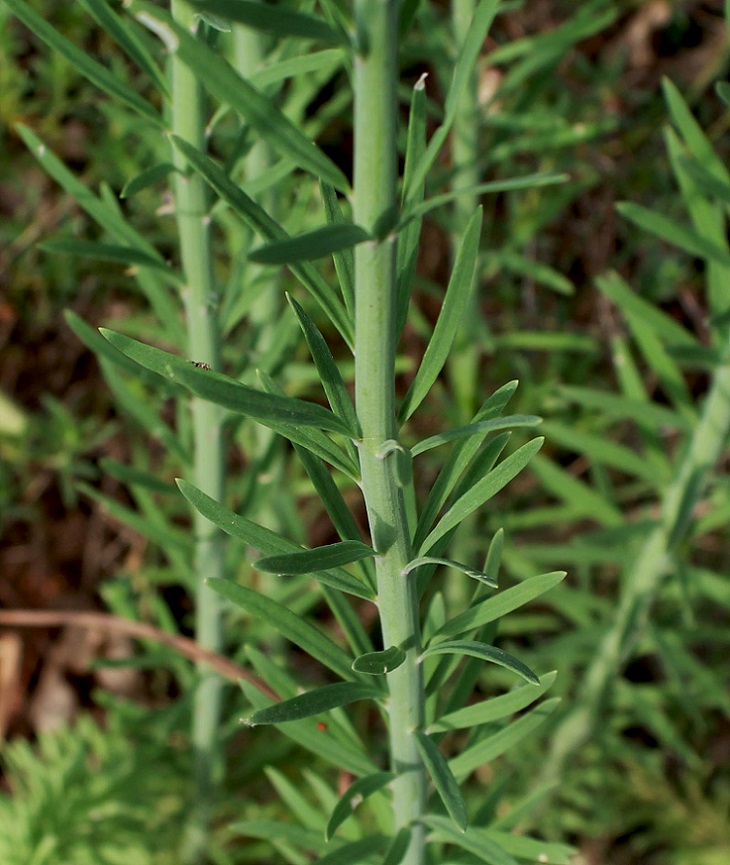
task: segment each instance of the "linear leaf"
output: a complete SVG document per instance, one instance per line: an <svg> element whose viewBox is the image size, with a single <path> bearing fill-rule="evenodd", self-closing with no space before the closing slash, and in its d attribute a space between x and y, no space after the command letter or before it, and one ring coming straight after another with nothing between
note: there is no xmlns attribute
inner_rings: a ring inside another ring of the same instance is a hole
<svg viewBox="0 0 730 865"><path fill-rule="evenodd" d="M430 556L424 556L415 559L408 563L403 570L403 574L406 575L418 568L425 565L442 565L462 572L471 578L491 588L497 588L498 584L496 579L490 576L485 572L447 558Z"/></svg>
<svg viewBox="0 0 730 865"><path fill-rule="evenodd" d="M156 27L165 31L169 49L194 73L204 88L221 103L229 105L241 115L253 129L266 139L277 152L292 159L297 165L345 192L349 191L349 185L341 170L274 105L269 97L255 88L218 54L176 22L164 11L153 6L133 0L129 5L133 15L139 9L145 17L149 16L157 22Z"/></svg>
<svg viewBox="0 0 730 865"><path fill-rule="evenodd" d="M354 256L351 248L345 248L333 251L333 257L335 268L340 285L343 299L350 316L354 316ZM325 183L321 183L320 188L328 225L339 225L347 223L334 188Z"/></svg>
<svg viewBox="0 0 730 865"><path fill-rule="evenodd" d="M89 12L106 32L114 39L133 61L153 82L162 95L169 98L170 94L169 86L165 76L144 44L138 37L131 23L117 16L111 9L107 0L79 0L80 4Z"/></svg>
<svg viewBox="0 0 730 865"><path fill-rule="evenodd" d="M176 136L172 136L172 142L183 154L191 165L217 193L253 230L266 239L275 240L290 237L283 228L265 212L262 208L231 180L229 176L214 162L187 142ZM350 347L353 343L353 327L348 315L340 300L313 265L306 263L292 264L290 269L317 301L346 341Z"/></svg>
<svg viewBox="0 0 730 865"><path fill-rule="evenodd" d="M428 733L448 732L452 730L473 728L509 717L530 705L551 687L557 675L555 671L540 677L540 685L536 688L531 684L522 686L506 693L454 711L442 716L427 728Z"/></svg>
<svg viewBox="0 0 730 865"><path fill-rule="evenodd" d="M438 793L448 812L461 831L466 831L468 824L468 816L465 804L458 785L449 767L448 763L437 746L427 734L417 730L413 733L421 757Z"/></svg>
<svg viewBox="0 0 730 865"><path fill-rule="evenodd" d="M472 284L478 251L482 220L482 208L477 208L466 228L456 258L439 317L417 373L404 399L399 412L399 419L402 424L410 417L427 394L441 371L449 352L465 310Z"/></svg>
<svg viewBox="0 0 730 865"><path fill-rule="evenodd" d="M376 698L382 696L382 691L374 685L358 682L339 682L322 687L270 706L242 719L249 727L261 724L279 724L317 715L356 701Z"/></svg>
<svg viewBox="0 0 730 865"><path fill-rule="evenodd" d="M179 479L177 485L184 496L200 513L228 534L238 537L247 544L267 555L287 554L301 551L300 547L292 541L233 512L186 481ZM318 581L335 588L365 599L372 599L373 593L371 588L342 569L322 571L315 575Z"/></svg>
<svg viewBox="0 0 730 865"><path fill-rule="evenodd" d="M529 189L566 182L570 179L569 175L562 173L538 173L521 177L487 182L452 190L448 192L429 198L418 204L411 205L407 211L403 213L399 223L399 228L403 228L413 219L421 217L463 195L474 195L493 194L524 189Z"/></svg>
<svg viewBox="0 0 730 865"><path fill-rule="evenodd" d="M17 17L33 32L52 49L60 54L92 83L104 92L128 105L159 126L163 125L162 117L151 105L135 91L122 82L118 76L93 58L60 33L37 13L23 0L5 0L6 4Z"/></svg>
<svg viewBox="0 0 730 865"><path fill-rule="evenodd" d="M273 628L288 640L298 646L344 679L353 679L351 668L352 659L326 635L300 616L267 596L227 580L215 578L206 581L209 586L221 595Z"/></svg>
<svg viewBox="0 0 730 865"><path fill-rule="evenodd" d="M529 442L506 458L484 477L478 481L449 508L420 546L419 552L427 553L438 540L452 529L457 527L468 515L480 507L515 477L528 463L531 458L542 446L544 438L540 437Z"/></svg>
<svg viewBox="0 0 730 865"><path fill-rule="evenodd" d="M406 660L406 654L401 648L391 645L388 649L366 653L357 657L352 664L352 669L357 672L369 675L384 675L398 668Z"/></svg>
<svg viewBox="0 0 730 865"><path fill-rule="evenodd" d="M464 833L455 828L452 822L442 815L429 815L424 815L423 820L433 831L438 840L453 844L478 857L478 861L490 865L519 865L519 863L496 842L473 829Z"/></svg>
<svg viewBox="0 0 730 865"><path fill-rule="evenodd" d="M555 842L547 842L541 839L490 829L478 829L474 834L480 834L502 846L505 851L524 861L540 863L544 865L570 865L576 860L576 849L566 844ZM510 814L510 818L514 815Z"/></svg>
<svg viewBox="0 0 730 865"><path fill-rule="evenodd" d="M499 618L520 607L556 586L566 577L566 571L556 571L532 577L517 585L479 603L448 621L434 636L433 640L449 638L473 630Z"/></svg>
<svg viewBox="0 0 730 865"><path fill-rule="evenodd" d="M444 432L420 441L410 449L413 457L417 456L433 448L452 441L482 433L514 428L527 427L533 427L543 422L540 416L526 415L509 415L506 416L478 422Z"/></svg>
<svg viewBox="0 0 730 865"><path fill-rule="evenodd" d="M268 556L257 561L257 568L261 571L283 575L295 575L313 573L321 570L325 570L375 556L375 550L359 541L351 540L290 553L282 555Z"/></svg>
<svg viewBox="0 0 730 865"><path fill-rule="evenodd" d="M298 319L317 369L319 378L324 389L333 412L338 416L342 418L349 428L359 431L359 424L353 403L336 362L324 338L314 323L295 299L287 294L287 299Z"/></svg>
<svg viewBox="0 0 730 865"><path fill-rule="evenodd" d="M538 676L526 665L510 654L500 649L482 642L467 640L455 640L457 641L440 642L430 646L423 653L423 658L444 654L455 654L474 657L499 665L513 672L533 685L539 685L540 681Z"/></svg>
<svg viewBox="0 0 730 865"><path fill-rule="evenodd" d="M273 33L278 36L293 36L349 46L349 41L345 35L332 28L324 21L316 17L292 11L284 7L273 11L258 0L190 0L193 7L245 25L256 30Z"/></svg>
<svg viewBox="0 0 730 865"><path fill-rule="evenodd" d="M126 182L120 193L120 198L124 199L129 198L139 192L154 185L168 176L178 170L173 164L168 162L155 165L143 171Z"/></svg>
<svg viewBox="0 0 730 865"><path fill-rule="evenodd" d="M544 723L561 702L560 698L553 698L543 702L499 732L477 742L462 753L450 760L450 767L457 778L463 777L483 765L494 759L515 745Z"/></svg>
<svg viewBox="0 0 730 865"><path fill-rule="evenodd" d="M457 442L448 455L438 476L430 491L420 516L416 533L414 537L414 547L418 549L441 508L445 504L461 475L479 449L487 434L483 433ZM506 406L518 385L516 380L502 386L484 402L473 418L473 422L477 422L498 416Z"/></svg>
<svg viewBox="0 0 730 865"><path fill-rule="evenodd" d="M307 719L300 721L295 721L279 728L279 732L296 743L298 747L304 748L338 768L360 776L369 775L378 770L363 748L349 738L337 736L337 728L328 724L325 730ZM257 710L272 704L272 700L248 682L241 680L240 685L249 703ZM322 833L318 832L318 838L322 839Z"/></svg>
<svg viewBox="0 0 730 865"><path fill-rule="evenodd" d="M332 812L325 831L325 838L328 842L342 823L352 814L354 810L362 801L388 784L395 776L390 772L378 772L358 779L352 783L340 798Z"/></svg>
<svg viewBox="0 0 730 865"><path fill-rule="evenodd" d="M46 251L70 254L75 256L92 258L101 261L113 262L129 266L150 267L162 272L171 282L178 283L182 282L182 277L170 268L168 263L137 248L89 241L73 238L58 238L45 239L39 246Z"/></svg>
<svg viewBox="0 0 730 865"><path fill-rule="evenodd" d="M726 267L730 267L730 252L726 249L702 236L692 229L677 223L665 216L645 207L629 202L621 202L616 205L617 210L623 216L646 231L694 256L719 263Z"/></svg>
<svg viewBox="0 0 730 865"><path fill-rule="evenodd" d="M221 373L196 367L193 363L163 350L145 344L116 332L101 328L100 332L116 348L142 366L184 386L197 396L264 423L268 420L295 425L312 426L350 436L356 435L355 431L350 431L342 420L326 409L316 404L289 397L283 397L255 390Z"/></svg>
<svg viewBox="0 0 730 865"><path fill-rule="evenodd" d="M370 234L360 226L348 223L323 226L305 233L272 242L249 253L248 258L255 263L277 265L288 265L303 261L311 261L349 249L358 244L372 239Z"/></svg>

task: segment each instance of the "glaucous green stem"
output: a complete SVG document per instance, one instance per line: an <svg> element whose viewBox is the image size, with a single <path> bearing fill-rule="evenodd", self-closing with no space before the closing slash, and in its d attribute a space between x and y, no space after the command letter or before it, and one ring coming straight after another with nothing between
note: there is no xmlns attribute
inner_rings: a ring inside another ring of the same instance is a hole
<svg viewBox="0 0 730 865"><path fill-rule="evenodd" d="M383 229L396 211L397 152L396 147L396 108L398 12L398 0L354 0L358 51L354 63L355 101L355 155L353 209L354 221L380 238L355 247L355 386L357 411L362 433L360 456L363 491L376 558L378 602L384 647L401 646L406 652L406 661L388 676L391 765L396 777L393 786L394 829L410 828L411 838L404 865L422 865L425 861L425 828L418 822L426 810L426 775L413 732L423 726L424 696L420 655L420 624L415 582L402 573L412 554L403 492L399 482L395 402L396 306L396 239Z"/></svg>
<svg viewBox="0 0 730 865"><path fill-rule="evenodd" d="M220 369L220 338L210 236L207 188L202 178L191 172L179 154L175 153L175 161L179 171L175 176L174 196L182 265L185 281L183 298L190 360ZM192 865L203 861L215 783L222 681L203 665L200 670L201 680L194 699L192 737L195 755L194 804L184 843L183 861ZM220 597L205 585L205 578L225 576L223 535L215 526L194 510L195 568L198 577L195 619L195 639L205 648L217 651L221 648ZM221 425L221 407L194 397L191 402L193 437L193 484L218 501L224 498L224 456ZM172 132L200 150L205 150L205 116L203 92L194 74L173 55L172 60ZM189 29L194 25L194 13L188 3L172 0L171 10L176 22Z"/></svg>

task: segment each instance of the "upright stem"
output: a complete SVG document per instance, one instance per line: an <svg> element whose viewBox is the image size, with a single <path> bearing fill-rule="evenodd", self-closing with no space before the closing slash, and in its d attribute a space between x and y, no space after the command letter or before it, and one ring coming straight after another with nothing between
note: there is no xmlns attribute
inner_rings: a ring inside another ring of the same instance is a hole
<svg viewBox="0 0 730 865"><path fill-rule="evenodd" d="M209 364L213 368L220 368L220 339L210 237L207 187L200 176L189 172L184 160L176 152L175 206L185 287L183 297L188 338L188 355L191 361ZM183 843L183 862L203 863L214 792L222 682L207 666L200 666L201 681L194 697L192 737L195 758L193 811ZM198 578L196 605L195 636L201 646L216 651L221 649L220 597L204 585L205 578L225 576L224 546L220 530L194 510L195 567ZM193 483L219 502L224 496L224 455L221 428L222 413L219 407L194 397L191 403L193 429ZM205 150L205 118L203 92L193 73L173 55L172 62L172 128L174 133L201 150ZM183 0L171 0L171 11L176 21L187 29L194 26L194 11Z"/></svg>
<svg viewBox="0 0 730 865"><path fill-rule="evenodd" d="M422 670L418 660L421 644L418 602L414 580L402 573L412 554L404 499L397 472L398 453L392 448L397 442L394 381L396 345L396 239L391 236L355 247L355 385L357 412L362 432L360 459L363 490L373 544L378 554L376 561L379 612L384 646L401 646L406 652L406 662L388 675L391 764L396 777L393 787L393 805L396 832L408 826L412 834L404 865L422 865L425 861L425 829L419 821L426 809L426 774L413 733L424 724L424 700ZM355 222L374 233L395 211L397 199L396 111L398 0L354 0L358 47L355 64L355 152L353 213Z"/></svg>

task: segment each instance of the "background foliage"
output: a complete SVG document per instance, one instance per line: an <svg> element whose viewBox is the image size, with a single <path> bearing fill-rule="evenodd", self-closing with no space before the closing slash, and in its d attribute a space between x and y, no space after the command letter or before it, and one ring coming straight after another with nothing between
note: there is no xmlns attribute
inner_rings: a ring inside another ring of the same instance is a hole
<svg viewBox="0 0 730 865"><path fill-rule="evenodd" d="M680 511L660 552L662 566L637 607L630 604L632 579L673 480L680 476L710 392L727 363L727 151L728 109L713 86L728 70L727 31L720 2L512 3L493 28L478 69L482 99L496 93L497 107L482 118L480 178L492 181L532 171L566 171L570 183L486 198L479 277L477 391L454 400L445 376L415 424L419 437L462 421L471 405L513 378L521 379L512 411L543 415L547 444L535 463L460 539L471 561L483 561L495 532L506 530L503 568L516 579L563 566L570 570L568 584L500 623L500 642L541 672L560 670L554 691L564 702L537 742L492 761L468 792L483 818L575 844L584 862L720 864L728 858L728 699L723 662L728 632L727 447L682 496ZM190 633L192 605L182 504L170 491L177 457L151 439L141 389L136 413L118 412L95 362L62 321L63 309L154 341L155 324L123 265L46 252L38 243L60 233L97 241L100 232L86 213L47 178L13 129L19 121L32 129L90 189L105 184L117 194L146 167L165 158L166 146L129 112L121 111L10 16L3 3L0 16L0 93L3 157L0 161L0 335L4 357L0 381L0 524L3 534L1 604L11 608L106 608L174 633ZM90 645L70 629L23 634L23 655L10 694L0 825L2 861L131 861L164 863L186 807L191 670L177 652L153 642L134 644L100 635ZM334 802L318 773L345 787L348 773L317 764L280 736L239 727L240 698L229 693L226 719L227 778L219 800L213 862L265 862L270 848L228 829L233 814L243 828L292 814L303 832L322 832ZM271 525L312 548L333 541L332 528L291 454L275 440L258 441L242 426L230 469L251 468L249 453L262 454L254 472L240 471L235 496ZM417 295L403 340L403 393L436 319L453 246L449 211L428 215L418 265ZM224 359L234 374L262 367L297 397L316 394L292 315L271 336L232 325ZM290 111L341 165L350 161L348 106L338 75L321 73L282 94ZM420 4L403 69L404 86L429 71L429 94L438 102L448 83L454 51L444 4ZM81 5L44 3L34 7L75 43L149 96L143 79ZM227 624L229 655L273 677L272 657L297 671L297 682L320 684L306 661L236 612ZM124 198L124 212L143 235L176 256L173 226L156 186ZM285 182L277 192L292 232L321 223L316 195ZM334 634L338 625L304 580L294 578L276 597L295 611L312 613ZM251 243L242 228L223 217L214 236L220 279L237 279L227 254ZM237 147L238 128L224 115L214 137L221 158ZM154 514L161 508L177 528L178 560L159 550L172 548ZM482 697L498 693L512 682L491 671L476 683ZM276 842L281 858L296 862L294 831ZM459 603L451 573L441 587L446 607ZM452 180L446 157L431 182L434 191ZM163 480L157 488L124 470L129 465ZM676 233L635 206L642 205L680 227ZM266 646L268 655L241 652L245 643ZM354 721L363 730L375 721L362 712ZM710 252L692 240L696 234L716 244ZM266 575L253 571L242 576L260 586Z"/></svg>

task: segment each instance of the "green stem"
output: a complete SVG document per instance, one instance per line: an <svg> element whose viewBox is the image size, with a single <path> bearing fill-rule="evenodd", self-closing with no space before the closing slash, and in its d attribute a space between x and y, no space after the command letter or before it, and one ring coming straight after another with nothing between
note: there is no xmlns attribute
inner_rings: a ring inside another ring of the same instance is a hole
<svg viewBox="0 0 730 865"><path fill-rule="evenodd" d="M183 298L188 338L188 356L191 361L209 364L214 369L220 369L220 338L209 226L208 190L201 177L190 172L183 158L175 152L174 158L179 172L175 177L175 206L185 287ZM196 692L193 710L192 737L195 763L194 776L194 804L183 845L183 858L186 863L204 862L218 764L218 744L222 681L205 666L200 667L201 680ZM216 527L194 510L195 566L198 576L196 606L195 637L201 646L214 651L221 650L221 609L219 596L205 585L204 579L225 576L223 536ZM224 497L224 454L221 425L222 415L219 407L195 397L191 402L193 433L193 484L220 502ZM172 131L201 150L205 150L205 117L203 92L193 73L173 55L172 62ZM194 23L194 11L182 0L171 0L172 15L180 25L190 29Z"/></svg>
<svg viewBox="0 0 730 865"><path fill-rule="evenodd" d="M554 735L550 754L543 772L543 779L551 783L559 781L566 759L589 739L606 699L612 683L631 654L645 627L651 605L663 580L671 565L670 557L677 542L687 530L684 522L700 495L709 475L724 452L730 427L730 363L717 368L698 424L695 429L674 482L668 487L662 501L661 520L644 542L629 573L624 587L615 619L597 651L585 677L580 702L563 720Z"/></svg>
<svg viewBox="0 0 730 865"><path fill-rule="evenodd" d="M398 452L388 447L397 441L395 401L396 309L396 239L390 236L355 247L355 386L357 411L362 433L360 456L363 490L373 544L378 554L376 561L379 612L384 647L401 646L406 652L406 661L388 676L390 696L388 705L392 770L397 775L392 788L395 831L408 827L412 835L403 865L423 865L425 858L425 830L420 821L426 806L426 774L413 733L424 724L424 701L422 671L418 658L421 646L419 612L414 580L402 573L412 554L406 510L397 470ZM355 152L353 214L356 223L375 233L395 211L397 199L396 111L398 0L355 0L354 6L359 50L355 58Z"/></svg>

